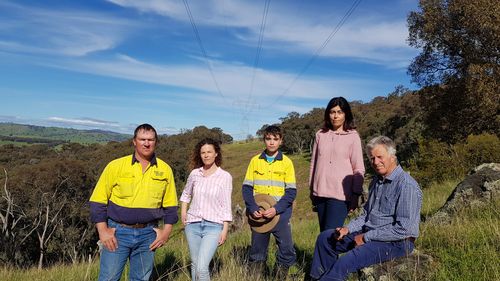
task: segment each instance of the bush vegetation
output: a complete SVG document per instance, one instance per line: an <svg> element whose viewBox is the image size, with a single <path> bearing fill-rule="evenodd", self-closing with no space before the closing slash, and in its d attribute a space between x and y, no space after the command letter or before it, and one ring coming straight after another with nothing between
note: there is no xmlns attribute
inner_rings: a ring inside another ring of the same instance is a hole
<svg viewBox="0 0 500 281"><path fill-rule="evenodd" d="M498 263L500 256L496 243L500 238L500 217L497 212L500 202L497 201L487 208L472 207L461 210L450 225L433 225L426 222L421 223L421 237L417 241L417 249L433 256L435 265L432 272L428 273L429 280L497 280L500 276ZM298 257L297 265L292 268L289 280L306 280L312 258L315 238L319 232L316 216L311 210L307 188L300 188L292 222L294 239ZM10 266L4 266L0 271L3 280L47 280L96 280L98 272L98 257L93 244L93 251L85 258L73 264L58 263L40 270L35 268L20 270ZM242 228L231 233L226 243L218 250L212 266L213 280L249 280L247 268L247 252L250 241L250 231L246 223ZM155 259L155 269L152 280L172 280L185 281L189 280L189 252L181 225L177 224L167 245L159 250ZM431 215L442 206L458 182L454 180L440 184L434 183L424 190L424 199L422 213L425 217ZM240 159L228 156L244 154L249 157L263 148L260 142L244 144L238 143L223 146L227 169L232 173L237 174L231 167L235 166L237 170L241 170ZM308 160L306 155L292 156L299 174L308 174ZM241 193L238 187L241 183L239 179L234 181L234 192L233 197L236 205L241 199ZM269 253L268 270L273 269L276 247L272 246ZM305 187L306 179L299 182L299 187ZM271 276L266 280L275 280ZM124 276L121 280L128 280Z"/></svg>
<svg viewBox="0 0 500 281"><path fill-rule="evenodd" d="M95 252L96 238L93 225L89 221L88 199L93 188L106 164L113 159L132 153L133 149L130 141L123 142L111 142L105 145L98 144L86 145L75 143L67 143L56 149L48 145L15 146L11 145L0 146L0 164L1 170L0 181L3 185L0 201L0 264L9 266L28 267L35 265L39 268L57 263L75 263L86 259ZM193 146L199 139L209 136L227 144L233 139L218 128L209 129L201 126L178 135L161 137L157 155L168 162L173 167L179 190L187 175L187 162Z"/></svg>

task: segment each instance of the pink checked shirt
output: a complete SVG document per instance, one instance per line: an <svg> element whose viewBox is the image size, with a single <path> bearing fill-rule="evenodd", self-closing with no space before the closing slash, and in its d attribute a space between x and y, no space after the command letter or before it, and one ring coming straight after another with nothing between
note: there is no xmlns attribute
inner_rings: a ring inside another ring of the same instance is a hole
<svg viewBox="0 0 500 281"><path fill-rule="evenodd" d="M202 168L200 167L191 171L184 189L180 198L181 202L191 203L187 212L186 222L189 223L205 220L221 224L225 221L232 221L231 203L232 185L232 177L230 174L219 167L213 174L207 177L203 176Z"/></svg>

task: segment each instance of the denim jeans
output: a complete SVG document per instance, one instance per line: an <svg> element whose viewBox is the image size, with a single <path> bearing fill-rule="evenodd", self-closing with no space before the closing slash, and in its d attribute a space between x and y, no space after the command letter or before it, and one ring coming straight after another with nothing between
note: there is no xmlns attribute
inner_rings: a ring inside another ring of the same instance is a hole
<svg viewBox="0 0 500 281"><path fill-rule="evenodd" d="M320 232L329 229L334 229L338 227L342 227L346 218L348 214L348 202L332 198L318 197L314 197L313 203L317 209L318 216L320 228Z"/></svg>
<svg viewBox="0 0 500 281"><path fill-rule="evenodd" d="M354 232L344 236L343 240L337 241L331 237L335 230L331 229L320 233L317 239L311 267L310 275L313 279L322 281L331 280L341 281L347 279L349 273L354 272L362 268L375 264L380 263L410 254L413 250L414 246L413 242L405 240L389 242L375 241L370 241L355 248L354 237L362 232ZM339 256L342 253L346 254Z"/></svg>
<svg viewBox="0 0 500 281"><path fill-rule="evenodd" d="M250 262L265 262L267 259L268 247L271 233L274 236L278 249L276 260L277 265L288 267L292 266L296 261L296 254L293 242L290 222L291 212L291 208L280 215L279 221L271 231L266 233L258 233L252 230L251 245L249 258Z"/></svg>
<svg viewBox="0 0 500 281"><path fill-rule="evenodd" d="M120 280L124 267L128 259L130 260L129 281L148 281L152 272L154 261L154 251L149 251L149 246L156 238L156 233L153 228L153 225L142 228L131 228L123 226L111 220L108 220L108 227L116 229L115 235L118 245L117 249L113 253L104 247L101 252L100 263L99 281L103 281Z"/></svg>
<svg viewBox="0 0 500 281"><path fill-rule="evenodd" d="M217 249L219 239L224 225L217 223L204 220L200 222L188 223L185 228L185 232L189 248L192 263L191 268L192 281L201 281L210 280L209 264Z"/></svg>

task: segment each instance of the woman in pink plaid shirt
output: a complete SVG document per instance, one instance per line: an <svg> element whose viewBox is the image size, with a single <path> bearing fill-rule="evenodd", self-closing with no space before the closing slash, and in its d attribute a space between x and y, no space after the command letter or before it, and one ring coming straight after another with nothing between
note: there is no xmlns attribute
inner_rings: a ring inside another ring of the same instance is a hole
<svg viewBox="0 0 500 281"><path fill-rule="evenodd" d="M187 182L180 199L181 203L181 219L184 225L192 262L191 267L192 281L199 281L210 280L209 264L218 247L224 243L227 237L229 223L232 219L231 205L232 179L231 175L220 167L222 160L222 156L220 146L218 142L212 139L207 138L199 142L195 147L192 157L192 163L193 169L188 177Z"/></svg>

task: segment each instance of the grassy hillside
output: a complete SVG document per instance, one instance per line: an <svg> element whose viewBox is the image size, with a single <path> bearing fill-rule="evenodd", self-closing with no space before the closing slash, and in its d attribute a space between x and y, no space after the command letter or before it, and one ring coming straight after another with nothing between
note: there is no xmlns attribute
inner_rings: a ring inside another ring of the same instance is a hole
<svg viewBox="0 0 500 281"><path fill-rule="evenodd" d="M67 128L47 127L9 123L0 123L0 144L14 143L15 144L32 144L36 143L43 144L56 145L67 142L73 142L85 144L94 143L105 143L111 141L123 141L128 139L132 136L108 131L96 130L80 130Z"/></svg>
<svg viewBox="0 0 500 281"><path fill-rule="evenodd" d="M495 202L490 208L470 208L462 210L457 218L449 225L431 225L424 222L421 226L421 236L417 241L417 248L424 252L432 255L435 261L434 271L426 274L429 280L500 280L500 252L498 244L500 240L500 217L497 211L500 207L500 202ZM306 157L299 155L291 157L294 162L298 181L298 196L292 221L292 228L298 257L297 265L292 268L290 280L306 280L313 252L314 242L319 230L315 214L311 210L307 186L309 161ZM245 224L242 229L230 234L226 243L220 247L214 260L213 280L255 280L247 273L246 262L246 255L250 240L250 228ZM158 251L156 257L155 270L152 280L189 280L189 257L187 245L181 226L177 224L167 245ZM61 265L39 271L35 269L22 270L7 268L0 269L1 280L97 280L98 258L95 254L90 260L72 265ZM264 146L259 142L237 143L223 146L224 162L222 166L233 175L233 204L243 206L241 195L241 184L250 158L261 151ZM435 212L445 201L459 180L442 184L434 184L424 190L423 215L429 215ZM273 268L275 247L273 243L270 248L268 266ZM121 280L129 280L125 276Z"/></svg>

